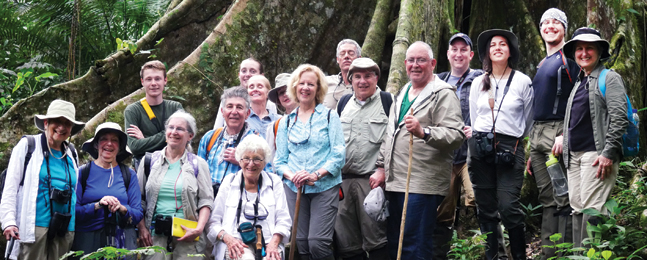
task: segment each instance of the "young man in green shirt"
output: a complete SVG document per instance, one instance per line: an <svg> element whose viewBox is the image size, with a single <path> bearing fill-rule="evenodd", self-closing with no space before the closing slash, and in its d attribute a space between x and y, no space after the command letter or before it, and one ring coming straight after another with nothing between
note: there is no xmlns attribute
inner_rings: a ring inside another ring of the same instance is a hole
<svg viewBox="0 0 647 260"><path fill-rule="evenodd" d="M160 150L166 146L165 135L165 122L175 111L183 109L182 105L178 102L163 99L163 92L167 82L165 65L161 62L157 60L146 62L142 67L140 73L141 81L146 93L146 97L135 103L128 105L124 112L125 120L125 129L127 129L128 139L128 146L131 150L133 154L133 166L137 169L139 162L146 152L152 152Z"/></svg>

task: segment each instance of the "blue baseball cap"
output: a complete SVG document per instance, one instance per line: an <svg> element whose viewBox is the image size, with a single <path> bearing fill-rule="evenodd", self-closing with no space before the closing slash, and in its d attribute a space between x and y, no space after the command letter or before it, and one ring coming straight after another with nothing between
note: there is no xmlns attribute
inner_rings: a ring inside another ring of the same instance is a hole
<svg viewBox="0 0 647 260"><path fill-rule="evenodd" d="M466 44L470 46L471 49L473 49L472 42L470 38L465 34L460 32L455 34L450 38L449 43L449 45L452 45L452 42L457 39L462 39Z"/></svg>

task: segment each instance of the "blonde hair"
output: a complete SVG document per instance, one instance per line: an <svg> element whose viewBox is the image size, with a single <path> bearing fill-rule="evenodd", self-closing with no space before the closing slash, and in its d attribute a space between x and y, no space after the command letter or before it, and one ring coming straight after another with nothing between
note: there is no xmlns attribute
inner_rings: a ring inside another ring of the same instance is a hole
<svg viewBox="0 0 647 260"><path fill-rule="evenodd" d="M287 91L286 92L290 99L296 101L294 102L300 103L297 96L297 92L296 88L298 84L303 73L308 72L312 72L316 74L317 78L317 88L315 98L315 103L320 105L323 101L328 90L328 85L324 74L321 69L316 66L309 64L302 64L293 72L290 78Z"/></svg>
<svg viewBox="0 0 647 260"><path fill-rule="evenodd" d="M259 79L268 90L268 91L271 90L271 84L267 78L263 75L257 74L259 75L255 75L249 78L247 82L248 88L249 86L249 82L251 82L253 80Z"/></svg>
<svg viewBox="0 0 647 260"><path fill-rule="evenodd" d="M166 78L166 67L161 61L157 60L153 60L153 61L146 62L141 68L140 73L140 78L144 79L143 78L143 74L146 69L148 69L159 70L163 72L164 78Z"/></svg>

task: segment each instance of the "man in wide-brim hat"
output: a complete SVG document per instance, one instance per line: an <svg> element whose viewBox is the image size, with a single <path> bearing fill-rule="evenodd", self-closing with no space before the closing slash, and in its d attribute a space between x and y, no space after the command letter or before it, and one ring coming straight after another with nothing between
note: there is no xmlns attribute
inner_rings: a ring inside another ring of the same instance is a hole
<svg viewBox="0 0 647 260"><path fill-rule="evenodd" d="M15 246L6 250L11 250L10 259L57 259L64 254L69 251L74 235L75 225L75 213L74 206L76 202L75 189L77 181L77 156L73 148L66 140L71 136L81 131L85 124L75 119L75 108L72 103L61 100L55 100L50 104L46 115L36 115L34 119L36 127L44 133L30 136L20 140L14 148L8 165L2 199L0 206L2 229L6 239L16 238ZM29 150L33 151L30 159L26 158Z"/></svg>

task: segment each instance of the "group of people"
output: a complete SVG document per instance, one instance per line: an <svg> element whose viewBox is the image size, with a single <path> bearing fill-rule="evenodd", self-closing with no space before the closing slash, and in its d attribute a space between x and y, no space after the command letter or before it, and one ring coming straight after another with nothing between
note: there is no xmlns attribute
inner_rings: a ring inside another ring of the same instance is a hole
<svg viewBox="0 0 647 260"><path fill-rule="evenodd" d="M606 93L600 93L598 78L604 67L601 61L609 57L609 45L594 28L581 28L565 43L567 20L565 13L553 7L543 14L539 27L547 52L533 80L513 67L520 57L518 37L512 32L495 28L481 33L476 43L483 70L468 67L474 55L472 40L462 32L451 36L447 55L452 70L438 74L432 48L422 41L411 44L406 53L405 65L409 80L396 95L379 90L380 68L372 59L362 57L360 44L347 38L337 45L336 56L341 72L327 77L316 65L302 64L294 72L278 74L273 89L260 62L250 57L239 64L240 86L225 90L221 97L215 126L202 137L195 154L190 144L197 132L196 120L180 103L163 99L166 76L165 66L159 61L146 62L139 75L147 96L125 108L125 131L116 123L106 122L96 127L95 136L81 146L95 160L79 167L77 152L67 139L83 130L85 123L76 121L74 104L61 100L52 101L46 114L35 116L36 127L44 133L23 137L13 149L0 205L3 236L18 242L11 249L11 259L57 259L71 249L91 252L106 246L134 249L138 246L163 246L174 260L202 253L216 259L285 259L285 245L293 234L299 259L397 259L401 229L403 233L401 259L446 259L462 187L466 206L476 207L480 230L487 235L486 259L507 259L500 222L507 229L512 259L526 259L524 217L519 200L526 164L522 139L530 136L530 158L527 163L535 177L544 209L541 232L542 244L550 246L549 236L558 232L578 247L586 236L586 223L596 223L600 219L580 213L589 207L602 211L615 179L622 154L621 137L627 125L625 91L621 77L611 70L606 76ZM564 159L559 162L567 169L569 194L556 196L545 164L549 153ZM543 248L542 260L556 255L554 249ZM135 172L122 162L132 155ZM164 259L164 253L157 253L145 259ZM405 226L401 228L403 208L407 209ZM408 205L403 205L408 190Z"/></svg>

